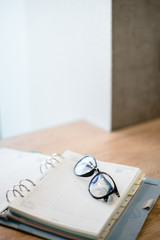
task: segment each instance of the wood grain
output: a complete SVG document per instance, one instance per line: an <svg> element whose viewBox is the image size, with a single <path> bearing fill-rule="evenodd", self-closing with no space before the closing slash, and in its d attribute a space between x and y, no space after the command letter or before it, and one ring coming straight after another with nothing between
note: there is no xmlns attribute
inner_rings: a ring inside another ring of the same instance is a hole
<svg viewBox="0 0 160 240"><path fill-rule="evenodd" d="M0 142L0 146L3 146L28 151L32 151L32 150L48 154L55 152L61 153L67 149L83 154L90 153L100 160L129 165L139 167L145 174L148 177L160 179L160 118L157 119L109 133L102 130L86 122L78 122L49 129L42 130L24 135L2 140ZM156 240L160 239L160 199L158 199L154 207L148 217L138 237L138 240L148 240L152 239ZM0 226L0 240L11 239L25 240L26 239L39 239L39 238L11 229Z"/></svg>

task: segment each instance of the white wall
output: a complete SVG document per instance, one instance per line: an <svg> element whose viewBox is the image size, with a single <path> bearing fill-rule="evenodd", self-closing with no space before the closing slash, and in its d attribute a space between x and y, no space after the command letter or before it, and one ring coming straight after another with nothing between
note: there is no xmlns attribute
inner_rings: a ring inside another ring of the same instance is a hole
<svg viewBox="0 0 160 240"><path fill-rule="evenodd" d="M15 1L7 0L0 0L0 123L1 123L0 127L1 137L8 137L26 132L31 130L31 126L30 105L29 89L28 76L27 55L28 51L27 40L27 32L26 17L25 0L13 0Z"/></svg>
<svg viewBox="0 0 160 240"><path fill-rule="evenodd" d="M110 130L111 104L111 0L22 0L13 1L9 0L0 1L1 28L4 32L3 37L0 41L0 46L2 53L0 56L1 67L0 72L1 86L0 90L1 110L1 134L4 138L26 132L79 120L86 120L106 130Z"/></svg>

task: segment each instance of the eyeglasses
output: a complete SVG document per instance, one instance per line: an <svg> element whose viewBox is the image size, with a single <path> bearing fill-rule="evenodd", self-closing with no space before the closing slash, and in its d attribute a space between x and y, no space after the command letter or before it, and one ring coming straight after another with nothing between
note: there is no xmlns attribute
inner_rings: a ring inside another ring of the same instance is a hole
<svg viewBox="0 0 160 240"><path fill-rule="evenodd" d="M93 156L89 155L85 155L83 158L78 161L74 168L74 174L80 177L88 177L93 175L96 170L97 172L97 173L91 180L89 184L88 190L93 197L97 199L104 199L105 202L107 202L110 195L114 193L119 197L120 197L117 187L112 177L108 174L104 172L102 172L98 169L96 160Z"/></svg>

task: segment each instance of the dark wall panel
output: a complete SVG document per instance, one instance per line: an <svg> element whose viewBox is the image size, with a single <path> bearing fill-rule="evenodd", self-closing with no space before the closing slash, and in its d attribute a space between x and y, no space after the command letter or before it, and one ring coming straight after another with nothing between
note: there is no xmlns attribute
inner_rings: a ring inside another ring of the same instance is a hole
<svg viewBox="0 0 160 240"><path fill-rule="evenodd" d="M113 79L112 84L112 129L115 129L123 127L160 116L160 0L113 0L112 5L112 48L113 54L112 59L112 75Z"/></svg>

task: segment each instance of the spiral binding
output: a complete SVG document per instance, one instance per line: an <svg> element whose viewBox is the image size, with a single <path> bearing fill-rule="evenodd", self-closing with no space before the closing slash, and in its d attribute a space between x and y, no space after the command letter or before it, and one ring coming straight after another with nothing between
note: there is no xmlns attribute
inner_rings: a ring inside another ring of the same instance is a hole
<svg viewBox="0 0 160 240"><path fill-rule="evenodd" d="M57 153L52 153L54 154L51 154L50 158L49 158L44 162L40 165L40 172L42 173L48 169L49 167L53 167L54 168L55 166L55 162L59 163L60 162L59 159L64 159L62 155Z"/></svg>
<svg viewBox="0 0 160 240"><path fill-rule="evenodd" d="M10 192L14 197L17 197L17 193L20 197L24 197L24 195L22 193L24 192L23 189L28 192L31 190L26 186L27 185L23 183L25 182L29 182L33 187L37 185L31 180L26 178L21 180L20 179L19 183L14 185L12 189L7 190L6 195L7 202L10 202L10 198L9 196ZM52 153L54 154L51 154L50 158L48 158L45 162L40 165L40 172L42 173L44 172L43 169L46 171L49 167L53 167L54 169L55 165L55 162L59 163L60 162L59 159L63 159L63 156L62 155L57 153Z"/></svg>
<svg viewBox="0 0 160 240"><path fill-rule="evenodd" d="M10 191L12 193L14 197L17 197L16 192L19 196L24 197L23 193L22 195L23 189L23 188L27 191L29 192L31 190L24 184L22 184L22 182L27 181L33 185L33 186L37 186L36 185L32 180L25 178L27 179L24 179L20 180L19 184L14 185L12 189L7 190L6 194L6 198L8 202L10 202L9 195Z"/></svg>

